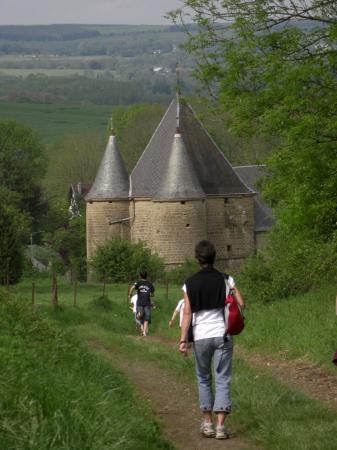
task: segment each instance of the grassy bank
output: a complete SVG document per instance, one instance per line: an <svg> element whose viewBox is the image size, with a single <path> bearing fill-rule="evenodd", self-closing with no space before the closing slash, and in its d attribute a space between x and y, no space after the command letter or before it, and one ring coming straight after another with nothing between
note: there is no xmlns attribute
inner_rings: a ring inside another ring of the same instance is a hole
<svg viewBox="0 0 337 450"><path fill-rule="evenodd" d="M262 448L273 450L286 450L290 448L296 450L334 449L337 429L336 412L330 411L319 403L294 390L283 385L270 376L257 372L236 355L234 362L233 398L234 402L234 413L230 418L230 425L235 424L241 434L254 441ZM64 281L59 283L59 300L61 307L55 311L50 310L50 280L37 281L37 301L42 305L40 309L46 311L63 329L71 329L84 341L98 341L114 350L114 357L150 362L172 371L172 376L182 379L189 383L195 383L193 356L183 359L173 347L152 341L138 340L128 337L137 334L132 315L127 303L127 285L107 285L107 293L111 302L109 309L91 305L92 301L100 296L102 287L97 284L79 284L77 292L77 307L72 307L73 295L70 284ZM330 351L335 345L332 325L335 319L334 312L334 286L321 293L315 293L267 305L258 305L251 301L247 310L247 326L243 334L235 340L249 350L267 353L276 357L282 356L285 349L290 350L284 354L289 358L305 357L309 361L330 365ZM169 330L167 324L174 307L182 294L179 286L170 286L168 299L165 286L157 286L155 299L158 306L154 312L151 333L174 339L178 338L178 327ZM16 290L30 298L30 280L20 284ZM323 323L325 332L316 333L315 337L311 337L316 323Z"/></svg>
<svg viewBox="0 0 337 450"><path fill-rule="evenodd" d="M1 395L0 418L0 449L6 450L67 449L80 450L129 449L167 449L172 448L161 436L159 428L148 407L144 405L124 376L107 362L89 352L73 335L61 330L53 321L31 309L21 297L16 299L2 291L0 306L0 387Z"/></svg>
<svg viewBox="0 0 337 450"><path fill-rule="evenodd" d="M331 357L337 346L335 331L337 318L335 312L336 286L328 286L322 290L299 296L266 304L255 303L253 299L247 299L246 320L246 327L243 333L236 337L236 342L244 346L247 350L289 359L304 358L309 362L331 367ZM150 332L170 338L178 338L178 317L174 329L168 329L168 321L177 303L182 296L182 291L179 285L169 285L168 294L164 285L156 285L155 302L158 308L153 311L153 322ZM107 285L106 293L113 303L113 310L109 313L111 321L111 329L116 329L123 333L134 332L134 326L129 308L127 294L128 286L123 284ZM77 287L77 311L67 308L66 314L74 315L78 321L81 316L83 321L97 320L87 313L89 303L102 294L102 284L93 284L79 283ZM36 302L48 306L51 301L51 280L36 280ZM59 279L59 301L61 306L68 307L73 306L73 288L67 281ZM17 292L31 298L31 280L25 280L13 289Z"/></svg>

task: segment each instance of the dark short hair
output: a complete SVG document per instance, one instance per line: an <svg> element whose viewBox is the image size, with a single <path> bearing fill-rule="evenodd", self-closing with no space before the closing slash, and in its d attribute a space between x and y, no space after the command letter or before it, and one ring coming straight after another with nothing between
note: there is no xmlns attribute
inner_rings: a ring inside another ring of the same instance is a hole
<svg viewBox="0 0 337 450"><path fill-rule="evenodd" d="M216 251L214 246L210 241L206 240L202 240L196 245L195 250L195 256L199 263L202 264L213 264L215 260L216 255Z"/></svg>
<svg viewBox="0 0 337 450"><path fill-rule="evenodd" d="M147 279L147 275L148 275L146 270L142 270L140 273L140 277L143 279Z"/></svg>

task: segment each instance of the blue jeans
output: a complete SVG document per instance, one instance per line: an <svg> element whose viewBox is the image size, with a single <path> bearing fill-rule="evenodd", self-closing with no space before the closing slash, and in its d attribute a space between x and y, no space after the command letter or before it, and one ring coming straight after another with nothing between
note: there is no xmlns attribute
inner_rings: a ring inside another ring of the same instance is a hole
<svg viewBox="0 0 337 450"><path fill-rule="evenodd" d="M230 390L231 386L233 343L232 339L229 335L226 343L222 337L211 338L198 340L194 342L194 347L196 366L196 372L198 383L200 409L204 411L225 412L229 413L231 409L231 394ZM215 396L213 396L212 385L212 361L213 361L215 384Z"/></svg>

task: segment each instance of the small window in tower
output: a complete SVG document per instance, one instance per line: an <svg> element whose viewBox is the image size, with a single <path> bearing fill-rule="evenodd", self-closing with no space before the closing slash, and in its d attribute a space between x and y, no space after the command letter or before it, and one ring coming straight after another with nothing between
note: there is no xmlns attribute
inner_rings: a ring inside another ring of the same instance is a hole
<svg viewBox="0 0 337 450"><path fill-rule="evenodd" d="M227 204L228 202L228 198L224 198L224 204Z"/></svg>
<svg viewBox="0 0 337 450"><path fill-rule="evenodd" d="M113 201L109 201L107 202L111 204L112 202Z"/></svg>
<svg viewBox="0 0 337 450"><path fill-rule="evenodd" d="M230 252L231 250L231 245L227 245L227 252Z"/></svg>
<svg viewBox="0 0 337 450"><path fill-rule="evenodd" d="M185 201L183 201L179 202L183 205L185 204Z"/></svg>
<svg viewBox="0 0 337 450"><path fill-rule="evenodd" d="M186 224L186 228L190 227L190 224Z"/></svg>
<svg viewBox="0 0 337 450"><path fill-rule="evenodd" d="M93 202L91 201L89 201L89 204L93 204Z"/></svg>

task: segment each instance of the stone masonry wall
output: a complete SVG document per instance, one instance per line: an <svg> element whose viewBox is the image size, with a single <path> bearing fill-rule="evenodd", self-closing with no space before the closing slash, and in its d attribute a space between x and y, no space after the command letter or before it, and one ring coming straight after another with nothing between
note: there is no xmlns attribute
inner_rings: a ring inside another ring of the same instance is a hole
<svg viewBox="0 0 337 450"><path fill-rule="evenodd" d="M233 267L237 265L254 251L255 244L254 241L254 222L253 197L243 196L244 197L212 198L207 199L207 221L208 239L213 242L217 250L217 265L222 269L229 267Z"/></svg>
<svg viewBox="0 0 337 450"><path fill-rule="evenodd" d="M102 245L106 240L115 236L125 239L130 239L130 221L125 221L118 223L111 223L119 220L129 218L129 200L126 201L87 202L86 215L87 245L87 258L90 259L98 247Z"/></svg>
<svg viewBox="0 0 337 450"><path fill-rule="evenodd" d="M135 201L135 216L132 226L131 239L135 241L142 240L146 242L148 246L164 258L167 265L184 263L185 259L193 257L194 253L194 248L197 242L207 238L206 225L206 201L198 200L200 201L168 202Z"/></svg>

